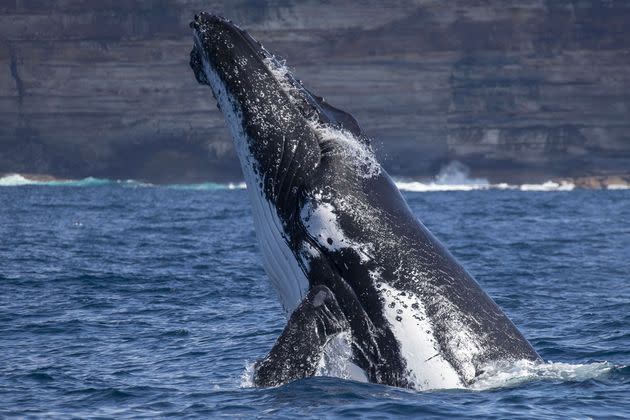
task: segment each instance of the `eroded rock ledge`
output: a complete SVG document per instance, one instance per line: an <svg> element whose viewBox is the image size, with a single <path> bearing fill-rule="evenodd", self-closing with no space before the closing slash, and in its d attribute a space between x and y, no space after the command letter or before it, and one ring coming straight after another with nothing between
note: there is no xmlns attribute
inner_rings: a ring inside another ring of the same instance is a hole
<svg viewBox="0 0 630 420"><path fill-rule="evenodd" d="M173 0L106 2L70 0L61 2L7 1L0 3L0 172L44 173L66 178L97 177L168 182L228 181L241 178L231 141L207 89L198 86L186 64L191 41L187 23L193 13L203 9L231 16L273 50L282 54L302 80L332 103L353 113L373 138L387 169L395 176L430 177L449 161L458 160L470 167L472 175L498 181L525 182L593 176L583 184L602 183L601 177L627 173L630 161L630 1L567 0L399 1L384 7L380 0L326 2L318 0L272 2Z"/></svg>

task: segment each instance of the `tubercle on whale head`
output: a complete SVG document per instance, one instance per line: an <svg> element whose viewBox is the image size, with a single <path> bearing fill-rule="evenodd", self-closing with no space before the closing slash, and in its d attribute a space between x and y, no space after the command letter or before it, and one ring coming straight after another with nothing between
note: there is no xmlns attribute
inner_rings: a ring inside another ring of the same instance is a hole
<svg viewBox="0 0 630 420"><path fill-rule="evenodd" d="M204 12L195 15L189 26L194 31L195 41L191 54L190 64L199 83L210 85L203 67L204 59L208 61L223 76L227 77L234 76L228 73L239 65L237 58L250 55L260 59L268 53L244 31L227 19L223 17Z"/></svg>

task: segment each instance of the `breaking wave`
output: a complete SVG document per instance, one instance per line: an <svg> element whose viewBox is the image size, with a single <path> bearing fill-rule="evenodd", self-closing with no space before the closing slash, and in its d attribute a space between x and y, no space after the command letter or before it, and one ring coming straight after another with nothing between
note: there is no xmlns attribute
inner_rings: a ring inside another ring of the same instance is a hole
<svg viewBox="0 0 630 420"><path fill-rule="evenodd" d="M246 189L246 185L244 182L232 183L224 183L226 184L209 182L207 183L179 184L166 185L166 187L171 189L194 190L239 190Z"/></svg>
<svg viewBox="0 0 630 420"><path fill-rule="evenodd" d="M565 181L556 182L554 181L549 181L539 184L517 184L499 183L491 184L487 179L481 178L471 178L469 169L464 165L459 162L454 161L442 168L438 174L431 180L423 182L419 181L397 180L396 184L400 190L411 192L465 191L490 190L550 191L571 191L576 188L573 183Z"/></svg>
<svg viewBox="0 0 630 420"><path fill-rule="evenodd" d="M109 185L116 182L110 180L90 177L79 180L72 180L54 179L29 177L18 174L9 174L11 175L6 175L0 178L0 187L2 187L36 185L57 186L92 186Z"/></svg>
<svg viewBox="0 0 630 420"><path fill-rule="evenodd" d="M579 188L574 183L567 181L549 181L542 183L511 184L507 183L491 183L483 178L469 178L468 172L464 166L455 162L448 165L444 168L432 179L423 181L404 179L395 179L395 183L401 191L410 192L440 192L463 191L498 190L509 190L529 192L555 192L572 191ZM0 187L44 186L61 187L85 187L116 186L128 188L164 188L182 190L208 191L217 190L241 190L246 188L246 184L242 182L218 183L211 182L183 184L155 184L134 180L115 180L91 177L75 180L54 179L49 177L32 177L19 174L12 174L0 176ZM607 185L607 190L630 190L630 185L620 184Z"/></svg>
<svg viewBox="0 0 630 420"><path fill-rule="evenodd" d="M172 189L193 190L235 190L247 188L244 182L226 183L216 183L210 182L202 183L180 184L174 184L162 185L133 180L114 180L90 177L77 180L54 179L47 177L32 177L19 174L11 174L0 177L0 187L40 186L83 187L108 186L116 186L132 188L146 187L147 188L156 188L160 187Z"/></svg>
<svg viewBox="0 0 630 420"><path fill-rule="evenodd" d="M447 183L436 181L423 182L413 181L396 181L396 184L401 191L418 192L464 191L493 190L541 191L573 191L576 187L573 183L564 181L561 182L549 181L539 184L517 184L499 183L495 184L485 183ZM626 189L624 188L609 188L607 189Z"/></svg>

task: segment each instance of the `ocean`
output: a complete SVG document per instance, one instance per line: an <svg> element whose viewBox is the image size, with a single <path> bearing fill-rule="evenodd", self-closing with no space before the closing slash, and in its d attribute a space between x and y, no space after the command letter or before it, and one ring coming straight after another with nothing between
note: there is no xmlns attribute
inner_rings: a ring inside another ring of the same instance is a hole
<svg viewBox="0 0 630 420"><path fill-rule="evenodd" d="M628 418L630 408L630 190L581 190L562 185L521 188L486 186L451 188L401 182L411 208L494 298L548 363L542 366L518 365L505 371L489 371L472 390L414 391L320 376L269 389L251 388L251 365L269 350L286 323L280 304L262 268L246 192L241 185L224 186L216 184L165 186L91 179L75 182L38 182L3 177L0 192L0 417L93 417L110 418L171 416L202 417L333 417L582 418Z"/></svg>

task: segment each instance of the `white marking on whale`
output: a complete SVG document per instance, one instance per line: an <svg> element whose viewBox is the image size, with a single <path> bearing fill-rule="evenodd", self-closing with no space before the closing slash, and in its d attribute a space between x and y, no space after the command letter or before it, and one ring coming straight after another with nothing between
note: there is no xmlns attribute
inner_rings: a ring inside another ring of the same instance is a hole
<svg viewBox="0 0 630 420"><path fill-rule="evenodd" d="M243 129L243 117L239 110L239 104L230 96L221 79L204 57L203 61L205 73L216 98L225 116L227 124L234 139L237 153L241 163L249 197L252 204L254 224L257 238L263 257L263 266L271 282L278 294L286 314L290 314L305 296L309 283L303 271L289 247L275 206L265 199L259 187L263 181L255 173L248 148L249 141Z"/></svg>

